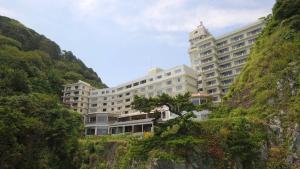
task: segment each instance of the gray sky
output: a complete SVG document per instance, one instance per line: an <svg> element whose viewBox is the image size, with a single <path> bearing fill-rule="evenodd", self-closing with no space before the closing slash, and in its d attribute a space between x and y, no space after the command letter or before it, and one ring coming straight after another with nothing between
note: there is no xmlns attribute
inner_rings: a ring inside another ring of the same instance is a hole
<svg viewBox="0 0 300 169"><path fill-rule="evenodd" d="M260 17L264 16L270 13L275 0L0 0L0 15L4 15L18 20L27 26L31 28L53 40L60 45L62 49L71 51L88 66L94 69L106 84L110 86L114 86L145 75L149 69L153 67L170 68L177 65L185 64L189 65L188 48L188 33L193 29L202 21L212 34L217 35L223 34L255 21Z"/></svg>

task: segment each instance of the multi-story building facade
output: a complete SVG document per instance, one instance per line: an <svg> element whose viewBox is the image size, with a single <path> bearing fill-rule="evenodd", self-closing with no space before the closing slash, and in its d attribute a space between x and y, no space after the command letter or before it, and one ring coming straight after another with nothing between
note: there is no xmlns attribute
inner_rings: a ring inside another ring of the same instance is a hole
<svg viewBox="0 0 300 169"><path fill-rule="evenodd" d="M87 114L88 113L89 105L89 100L90 92L93 88L90 84L80 80L76 83L68 84L64 85L63 94L62 98L64 103L66 104L75 111L79 112L83 114Z"/></svg>
<svg viewBox="0 0 300 169"><path fill-rule="evenodd" d="M88 112L85 116L86 135L94 135L113 134L127 132L137 132L152 131L152 120L151 113L141 112L132 109L131 104L135 96L154 97L165 93L172 96L188 92L193 93L197 93L197 73L190 67L184 65L165 70L158 68L151 69L148 74L148 75L112 88L96 89L89 90L88 101L88 105L87 109L81 109ZM76 85L78 89L87 89L87 87L82 85L82 81L77 83L66 85L64 92L63 101L67 103L74 99L75 95L70 98L70 91L75 90ZM163 121L171 118L171 112L162 111L161 118ZM81 96L75 99L80 101ZM82 92L76 90L76 94L80 93ZM71 106L77 106L72 103Z"/></svg>
<svg viewBox="0 0 300 169"><path fill-rule="evenodd" d="M197 71L198 75L198 91L201 92L206 93L211 96L214 102L220 102L223 95L228 91L229 85L233 82L235 77L239 74L245 63L250 52L250 50L263 28L266 22L262 19L258 21L240 29L235 31L216 38L208 32L208 30L204 27L202 23L194 30L189 34L189 41L190 43L189 54L192 68Z"/></svg>

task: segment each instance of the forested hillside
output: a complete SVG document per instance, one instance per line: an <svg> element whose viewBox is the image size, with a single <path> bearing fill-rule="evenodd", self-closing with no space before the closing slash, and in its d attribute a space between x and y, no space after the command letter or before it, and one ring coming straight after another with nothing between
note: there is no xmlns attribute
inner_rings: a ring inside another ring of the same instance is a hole
<svg viewBox="0 0 300 169"><path fill-rule="evenodd" d="M78 140L82 131L82 118L77 112L73 112L62 106L60 97L63 84L80 80L86 81L97 87L102 88L106 86L91 68L87 68L83 62L75 57L72 52L66 51L62 51L58 45L45 37L26 27L17 21L0 15L0 169L15 168L30 169L53 168L75 168L77 161L74 159L77 147Z"/></svg>

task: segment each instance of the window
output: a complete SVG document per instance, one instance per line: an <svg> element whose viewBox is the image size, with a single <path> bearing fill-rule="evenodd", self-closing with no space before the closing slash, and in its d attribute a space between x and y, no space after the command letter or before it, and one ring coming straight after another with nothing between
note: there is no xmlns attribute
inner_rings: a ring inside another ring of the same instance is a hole
<svg viewBox="0 0 300 169"><path fill-rule="evenodd" d="M182 85L178 85L180 86L176 86L176 90L181 90L182 89Z"/></svg>
<svg viewBox="0 0 300 169"><path fill-rule="evenodd" d="M138 86L139 84L139 82L136 82L132 85L134 86Z"/></svg>
<svg viewBox="0 0 300 169"><path fill-rule="evenodd" d="M215 76L215 72L212 72L207 74L206 75L207 78Z"/></svg>
<svg viewBox="0 0 300 169"><path fill-rule="evenodd" d="M221 54L222 54L229 51L229 48L228 47L223 49L218 50L218 53Z"/></svg>
<svg viewBox="0 0 300 169"><path fill-rule="evenodd" d="M211 80L213 81L208 81L206 84L209 86L216 84L216 80Z"/></svg>
<svg viewBox="0 0 300 169"><path fill-rule="evenodd" d="M127 89L132 87L131 83L130 85L127 85L126 87Z"/></svg>
<svg viewBox="0 0 300 169"><path fill-rule="evenodd" d="M221 81L222 84L224 85L231 84L233 81L233 79L229 79Z"/></svg>
<svg viewBox="0 0 300 169"><path fill-rule="evenodd" d="M224 61L230 59L230 56L228 55L224 56L223 56L219 58L220 61Z"/></svg>
<svg viewBox="0 0 300 169"><path fill-rule="evenodd" d="M201 60L202 63L206 63L212 61L214 59L212 57L205 59Z"/></svg>
<svg viewBox="0 0 300 169"><path fill-rule="evenodd" d="M130 108L130 105L126 105L125 108Z"/></svg>
<svg viewBox="0 0 300 169"><path fill-rule="evenodd" d="M153 81L153 78L150 78L149 81Z"/></svg>
<svg viewBox="0 0 300 169"><path fill-rule="evenodd" d="M87 128L86 130L86 134L89 135L95 135L95 128Z"/></svg>
<svg viewBox="0 0 300 169"><path fill-rule="evenodd" d="M119 98L123 97L122 96L122 94L118 95Z"/></svg>
<svg viewBox="0 0 300 169"><path fill-rule="evenodd" d="M236 36L232 38L231 37L231 41L236 41L240 40L245 36L242 34L237 36Z"/></svg>
<svg viewBox="0 0 300 169"><path fill-rule="evenodd" d="M246 59L242 59L238 60L234 62L236 66L237 65L242 64L246 62Z"/></svg>
<svg viewBox="0 0 300 169"><path fill-rule="evenodd" d="M219 66L221 67L219 68L223 69L231 67L231 63L227 63Z"/></svg>
<svg viewBox="0 0 300 169"><path fill-rule="evenodd" d="M166 118L166 113L164 112L163 111L161 116L163 120L164 119Z"/></svg>
<svg viewBox="0 0 300 169"><path fill-rule="evenodd" d="M123 107L119 107L117 109L119 110Z"/></svg>
<svg viewBox="0 0 300 169"><path fill-rule="evenodd" d="M130 97L129 99L126 99L125 102L129 102L130 101Z"/></svg>
<svg viewBox="0 0 300 169"><path fill-rule="evenodd" d="M177 82L181 82L181 78L179 78L181 77L177 78Z"/></svg>
<svg viewBox="0 0 300 169"><path fill-rule="evenodd" d="M210 94L218 92L217 91L217 89L215 88L213 89L211 89L207 91L209 95Z"/></svg>
<svg viewBox="0 0 300 169"><path fill-rule="evenodd" d="M105 94L105 91L102 91L102 94Z"/></svg>
<svg viewBox="0 0 300 169"><path fill-rule="evenodd" d="M107 104L108 103L103 103L103 106L106 106Z"/></svg>
<svg viewBox="0 0 300 169"><path fill-rule="evenodd" d="M75 85L75 89L78 89L80 87L76 86Z"/></svg>
<svg viewBox="0 0 300 169"><path fill-rule="evenodd" d="M203 71L209 70L213 68L214 68L214 64L210 65L209 65L202 68Z"/></svg>
<svg viewBox="0 0 300 169"><path fill-rule="evenodd" d="M114 105L114 102L111 102L111 105Z"/></svg>
<svg viewBox="0 0 300 169"><path fill-rule="evenodd" d="M206 51L200 54L202 56L206 56L212 53L212 50L207 50L209 51Z"/></svg>
<svg viewBox="0 0 300 169"><path fill-rule="evenodd" d="M200 105L200 100L198 99L192 99L192 103L195 105Z"/></svg>
<svg viewBox="0 0 300 169"><path fill-rule="evenodd" d="M146 80L142 80L141 82L140 80L140 84L145 84L146 82Z"/></svg>
<svg viewBox="0 0 300 169"><path fill-rule="evenodd" d="M198 84L202 84L202 80L198 80L197 82Z"/></svg>
<svg viewBox="0 0 300 169"><path fill-rule="evenodd" d="M232 70L228 71L222 73L220 74L224 77L229 76L233 74Z"/></svg>
<svg viewBox="0 0 300 169"><path fill-rule="evenodd" d="M126 96L130 95L130 92L129 92L125 94L127 95Z"/></svg>
<svg viewBox="0 0 300 169"><path fill-rule="evenodd" d="M219 100L218 97L214 97L211 99L215 102Z"/></svg>
<svg viewBox="0 0 300 169"><path fill-rule="evenodd" d="M239 48L243 46L245 46L245 42L240 42L242 43L239 43L235 45L232 46L232 49L236 49Z"/></svg>
<svg viewBox="0 0 300 169"><path fill-rule="evenodd" d="M159 79L163 77L160 75L156 77L158 78L156 79Z"/></svg>
<svg viewBox="0 0 300 169"><path fill-rule="evenodd" d="M168 72L164 75L169 76L171 75L171 72Z"/></svg>
<svg viewBox="0 0 300 169"><path fill-rule="evenodd" d="M172 80L168 80L166 83L167 85L171 85L172 84Z"/></svg>
<svg viewBox="0 0 300 169"><path fill-rule="evenodd" d="M255 35L256 34L261 32L262 30L262 28L258 28L249 32L247 32L247 36Z"/></svg>
<svg viewBox="0 0 300 169"><path fill-rule="evenodd" d="M111 111L114 111L114 108L111 108Z"/></svg>
<svg viewBox="0 0 300 169"><path fill-rule="evenodd" d="M227 44L227 40L217 43L218 48L219 47L223 46Z"/></svg>
<svg viewBox="0 0 300 169"><path fill-rule="evenodd" d="M199 48L202 49L209 47L211 44L211 42L209 42L205 44L200 46Z"/></svg>
<svg viewBox="0 0 300 169"><path fill-rule="evenodd" d="M106 108L105 109L104 107L103 112L106 112Z"/></svg>
<svg viewBox="0 0 300 169"><path fill-rule="evenodd" d="M104 97L103 100L107 100L107 97Z"/></svg>
<svg viewBox="0 0 300 169"><path fill-rule="evenodd" d="M94 107L97 107L97 104L93 104L90 106Z"/></svg>
<svg viewBox="0 0 300 169"><path fill-rule="evenodd" d="M222 91L224 93L226 93L228 90L228 88L223 88Z"/></svg>
<svg viewBox="0 0 300 169"><path fill-rule="evenodd" d="M240 56L246 55L247 54L247 50L242 50L244 51L240 51L233 54L235 57Z"/></svg>
<svg viewBox="0 0 300 169"><path fill-rule="evenodd" d="M89 123L95 123L96 121L96 116L93 116L89 117Z"/></svg>

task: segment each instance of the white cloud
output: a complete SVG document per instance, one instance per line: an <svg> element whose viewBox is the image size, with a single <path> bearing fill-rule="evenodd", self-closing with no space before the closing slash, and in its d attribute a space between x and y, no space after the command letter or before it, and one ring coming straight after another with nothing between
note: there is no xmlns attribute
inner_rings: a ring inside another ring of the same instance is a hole
<svg viewBox="0 0 300 169"><path fill-rule="evenodd" d="M119 0L68 0L70 5L70 10L75 13L72 14L74 14L81 19L88 17L106 17L111 15L111 13L117 10L116 5L118 1Z"/></svg>
<svg viewBox="0 0 300 169"><path fill-rule="evenodd" d="M195 27L201 20L209 28L217 29L226 27L237 24L243 24L248 23L257 19L270 13L270 9L266 8L259 8L251 9L234 7L230 7L230 5L221 7L215 7L208 4L202 3L200 1L198 6L191 6L187 8L188 4L188 0L159 0L154 3L148 6L144 9L137 15L133 16L129 16L123 15L115 16L114 19L117 23L130 29L150 29L161 32L172 32L189 31ZM231 1L238 1L236 0L228 0ZM254 2L251 3L254 5Z"/></svg>

